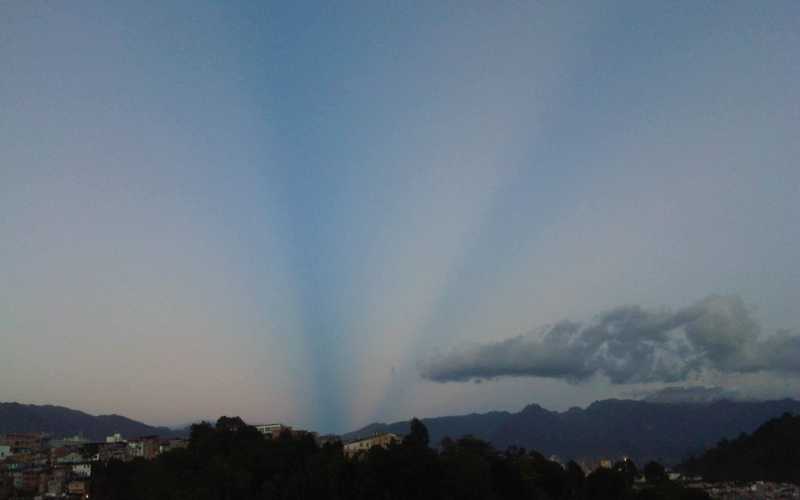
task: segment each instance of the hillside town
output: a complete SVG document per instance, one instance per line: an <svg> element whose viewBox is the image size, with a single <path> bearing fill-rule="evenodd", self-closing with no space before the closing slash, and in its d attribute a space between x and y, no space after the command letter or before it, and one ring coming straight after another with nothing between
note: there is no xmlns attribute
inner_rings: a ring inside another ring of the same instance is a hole
<svg viewBox="0 0 800 500"><path fill-rule="evenodd" d="M107 436L103 442L94 442L80 435L56 438L45 433L29 432L0 435L0 499L19 498L89 498L90 485L93 465L113 461L152 460L164 452L188 446L189 440L181 438L165 438L157 436L143 436L128 438L118 433ZM254 425L266 439L276 439L283 435L295 437L311 436L319 446L341 441L337 435L320 436L314 432L296 429L280 423ZM391 433L381 433L349 441L342 444L345 455L351 457L374 446L386 447L400 441L400 437Z"/></svg>
<svg viewBox="0 0 800 500"><path fill-rule="evenodd" d="M55 437L38 432L0 434L0 499L17 498L89 498L93 465L114 460L125 462L139 459L152 460L163 453L188 446L189 440L181 438L165 438L153 435L128 438L118 433L107 436L103 442L95 442L79 435L68 437ZM311 435L318 444L322 445L333 440L331 436L319 437L316 433L295 429L281 423L253 426L268 439L276 439L284 434L299 437L305 434ZM385 443L384 438L366 440L370 447L373 443Z"/></svg>
<svg viewBox="0 0 800 500"><path fill-rule="evenodd" d="M47 434L29 432L0 435L0 500L13 499L38 499L55 498L86 499L90 497L93 466L114 461L129 462L137 460L149 461L168 451L189 447L189 440L181 438L164 438L157 436L143 436L128 438L118 433L107 436L104 441L94 442L79 435L68 437L54 437ZM748 483L719 483L705 482L699 477L686 477L666 469L668 479L705 492L712 498L721 500L748 499L800 499L800 489L797 485L773 483L761 481ZM387 448L402 442L402 437L388 431L343 441L336 435L319 436L316 432L295 429L287 425L275 423L252 426L262 435L269 440L285 437L298 438L311 437L318 446L334 443L341 445L344 456L354 460L374 447ZM599 469L611 469L630 462L625 456L616 461L608 458L580 461L581 468L587 473ZM637 472L635 483L642 485L646 484L645 475ZM550 456L550 461L566 467L557 456Z"/></svg>
<svg viewBox="0 0 800 500"><path fill-rule="evenodd" d="M150 460L162 453L189 445L187 440L154 436L144 436L128 439L117 433L106 438L104 442L93 442L81 436L55 438L43 433L10 433L0 436L0 498L88 498L93 466L99 462L107 462L111 460L129 461L137 459Z"/></svg>

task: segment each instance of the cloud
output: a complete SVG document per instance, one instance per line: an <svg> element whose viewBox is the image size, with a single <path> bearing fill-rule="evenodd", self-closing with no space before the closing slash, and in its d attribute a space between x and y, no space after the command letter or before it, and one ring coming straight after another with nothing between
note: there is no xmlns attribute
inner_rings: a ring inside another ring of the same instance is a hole
<svg viewBox="0 0 800 500"><path fill-rule="evenodd" d="M781 373L800 373L800 337L786 331L764 338L757 323L740 297L734 296L711 296L678 311L645 309L639 306L623 306L603 313L587 324L565 320L547 328L498 342L465 347L422 361L419 366L422 377L437 382L460 381L506 377L538 377L562 379L576 384L597 375L605 376L614 384L655 383L675 383L708 370L730 373L774 372Z"/></svg>
<svg viewBox="0 0 800 500"><path fill-rule="evenodd" d="M742 399L740 395L735 391L719 387L691 386L674 386L664 388L647 394L643 399L644 401L660 403L707 403L724 399L735 400Z"/></svg>

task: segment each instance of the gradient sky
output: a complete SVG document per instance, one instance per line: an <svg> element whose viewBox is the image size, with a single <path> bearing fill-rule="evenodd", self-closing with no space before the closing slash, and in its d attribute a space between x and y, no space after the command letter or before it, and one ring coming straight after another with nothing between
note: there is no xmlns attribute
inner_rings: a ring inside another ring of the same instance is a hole
<svg viewBox="0 0 800 500"><path fill-rule="evenodd" d="M504 377L478 382L434 382L420 376L420 364L437 353L507 339L565 319L585 321L622 304L674 311L716 294L740 296L765 333L800 327L800 2L738 2L209 2L191 2L11 1L0 4L0 400L59 404L95 413L119 413L151 423L172 424L236 413L251 422L279 421L323 431L347 431L371 421L523 407L532 401L555 410L662 387L658 384L615 384L600 376L579 383L544 377ZM800 381L795 375L709 373L684 383L716 385L753 395L800 397Z"/></svg>

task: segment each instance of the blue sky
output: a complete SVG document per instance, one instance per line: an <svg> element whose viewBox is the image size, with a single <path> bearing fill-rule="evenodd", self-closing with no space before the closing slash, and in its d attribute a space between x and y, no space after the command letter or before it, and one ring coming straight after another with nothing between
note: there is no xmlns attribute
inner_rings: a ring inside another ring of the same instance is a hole
<svg viewBox="0 0 800 500"><path fill-rule="evenodd" d="M490 377L477 383L435 381L421 376L428 360L532 332L566 319L583 323L623 304L678 311L712 295L742 298L764 339L781 329L797 332L800 172L797 133L800 116L800 8L796 2L605 2L601 3L525 2L266 3L268 2L7 2L0 7L0 265L0 400L61 404L94 412L116 412L151 422L170 424L236 413L251 421L284 421L325 431L343 431L376 420L522 407L531 401L556 409L654 389L664 384L617 384L600 375L578 382L540 376ZM796 374L728 371L717 366L680 383L718 385L753 396L800 395Z"/></svg>

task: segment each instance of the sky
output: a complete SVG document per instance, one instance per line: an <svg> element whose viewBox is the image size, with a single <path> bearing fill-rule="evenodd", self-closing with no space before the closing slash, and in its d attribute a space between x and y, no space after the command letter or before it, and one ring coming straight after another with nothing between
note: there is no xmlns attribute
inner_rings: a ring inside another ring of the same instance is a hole
<svg viewBox="0 0 800 500"><path fill-rule="evenodd" d="M96 414L118 413L153 424L172 425L236 414L253 423L279 421L324 432L345 432L372 422L503 409L515 411L532 402L557 411L609 397L634 397L664 388L723 391L746 398L800 397L800 166L800 2L324 2L88 1L77 2L2 2L0 13L0 401L63 405Z"/></svg>

